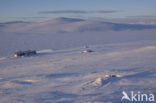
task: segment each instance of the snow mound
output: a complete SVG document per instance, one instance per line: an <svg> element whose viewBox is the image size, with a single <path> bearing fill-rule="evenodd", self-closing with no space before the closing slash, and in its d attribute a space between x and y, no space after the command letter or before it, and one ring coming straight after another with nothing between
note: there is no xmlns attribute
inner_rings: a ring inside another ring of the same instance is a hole
<svg viewBox="0 0 156 103"><path fill-rule="evenodd" d="M31 85L36 82L35 80L27 79L23 80L14 80L8 81L3 85L2 86L2 87L7 88L11 88L18 87L27 86ZM1 80L1 79L0 78L0 80ZM3 80L3 79L2 78L2 80Z"/></svg>
<svg viewBox="0 0 156 103"><path fill-rule="evenodd" d="M102 86L104 81L101 77L97 78L96 79L92 84L94 86Z"/></svg>
<svg viewBox="0 0 156 103"><path fill-rule="evenodd" d="M106 76L105 74L103 79L103 77L99 77L95 79L92 83L92 86L98 86L99 87L107 84L112 82L116 79L123 76L119 75L114 75L116 74L110 75L106 74Z"/></svg>

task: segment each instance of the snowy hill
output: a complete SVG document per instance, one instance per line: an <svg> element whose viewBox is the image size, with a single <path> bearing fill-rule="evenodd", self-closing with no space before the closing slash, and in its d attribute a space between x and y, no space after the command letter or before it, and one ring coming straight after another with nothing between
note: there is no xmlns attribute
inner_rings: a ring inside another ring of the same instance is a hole
<svg viewBox="0 0 156 103"><path fill-rule="evenodd" d="M154 25L149 25L131 24L124 24L108 22L104 22L99 20L87 20L72 18L63 18L64 17L60 18L50 19L49 20L38 22L31 22L33 23L27 22L17 21L13 22L1 23L1 26L0 31L4 32L8 32L25 33L45 33L43 34L52 33L58 33L75 32L80 32L97 31L95 32L104 31L113 31L130 30L137 30L152 29L156 29L156 26Z"/></svg>
<svg viewBox="0 0 156 103"><path fill-rule="evenodd" d="M24 22L20 21L4 23L0 23L0 103L120 103L123 95L122 92L125 91L129 96L131 91L149 94L150 93L156 95L156 56L156 27L151 25L121 24L108 22L87 20L71 18L56 18L50 20L34 22ZM13 52L20 50L30 50L28 49L37 50L37 55L26 57L13 58ZM83 52L84 48L93 51L91 52ZM123 103L129 103L128 99L123 101ZM82 47L86 44L85 48Z"/></svg>

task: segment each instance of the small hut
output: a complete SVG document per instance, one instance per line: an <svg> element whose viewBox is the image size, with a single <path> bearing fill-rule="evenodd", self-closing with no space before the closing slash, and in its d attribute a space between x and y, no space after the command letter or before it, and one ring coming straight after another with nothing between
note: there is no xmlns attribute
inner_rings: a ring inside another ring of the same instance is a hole
<svg viewBox="0 0 156 103"><path fill-rule="evenodd" d="M29 56L38 54L37 53L35 50L28 50L26 51L18 51L14 53L14 57Z"/></svg>
<svg viewBox="0 0 156 103"><path fill-rule="evenodd" d="M84 46L83 48L85 49L81 52L84 53L90 53L94 51L90 49L89 46L85 45Z"/></svg>

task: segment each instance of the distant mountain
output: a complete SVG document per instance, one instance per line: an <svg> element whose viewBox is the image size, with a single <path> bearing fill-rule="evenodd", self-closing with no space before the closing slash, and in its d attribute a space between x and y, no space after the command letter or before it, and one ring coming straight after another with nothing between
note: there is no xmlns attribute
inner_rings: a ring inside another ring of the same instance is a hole
<svg viewBox="0 0 156 103"><path fill-rule="evenodd" d="M12 21L10 22L6 22L0 23L0 25L5 24L3 25L7 24L11 24L24 23L31 23L31 22L19 21Z"/></svg>
<svg viewBox="0 0 156 103"><path fill-rule="evenodd" d="M96 32L103 31L116 31L131 30L135 30L152 29L156 29L156 26L154 25L150 25L132 24L124 24L120 23L104 22L99 20L99 21L79 19L75 18L68 18L60 17L62 18L57 18L51 19L44 21L36 22L32 22L16 21L12 22L0 23L0 31L3 32L8 32L27 33L25 32L32 33L59 33L76 32L87 32L92 31Z"/></svg>
<svg viewBox="0 0 156 103"><path fill-rule="evenodd" d="M84 21L86 20L75 18L71 18L59 17L60 18L56 18L51 21L54 21L60 23L70 23L77 22Z"/></svg>

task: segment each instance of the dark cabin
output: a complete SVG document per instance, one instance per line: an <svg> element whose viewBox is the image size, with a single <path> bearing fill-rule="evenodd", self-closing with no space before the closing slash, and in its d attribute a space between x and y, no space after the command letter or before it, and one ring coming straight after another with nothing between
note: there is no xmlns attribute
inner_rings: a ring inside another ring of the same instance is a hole
<svg viewBox="0 0 156 103"><path fill-rule="evenodd" d="M14 57L27 56L36 55L38 53L34 50L29 50L25 51L18 51L14 53Z"/></svg>

